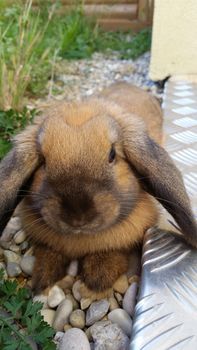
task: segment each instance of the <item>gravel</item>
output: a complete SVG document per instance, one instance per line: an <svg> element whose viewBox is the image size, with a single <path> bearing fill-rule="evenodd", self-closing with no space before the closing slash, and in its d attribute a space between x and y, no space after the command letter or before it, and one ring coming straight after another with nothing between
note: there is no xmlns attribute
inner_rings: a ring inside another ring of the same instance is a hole
<svg viewBox="0 0 197 350"><path fill-rule="evenodd" d="M106 54L100 53L94 53L91 59L86 59L74 61L70 60L63 60L57 63L57 66L55 70L55 75L53 81L50 81L48 85L49 94L47 98L41 99L33 102L33 105L45 106L49 99L61 100L65 99L71 101L81 100L81 98L89 96L100 91L113 83L123 81L130 83L152 92L157 97L161 99L162 95L162 91L157 84L150 80L149 76L150 52L147 52L135 60L130 59L126 60L120 59L120 55L117 53L110 53Z"/></svg>

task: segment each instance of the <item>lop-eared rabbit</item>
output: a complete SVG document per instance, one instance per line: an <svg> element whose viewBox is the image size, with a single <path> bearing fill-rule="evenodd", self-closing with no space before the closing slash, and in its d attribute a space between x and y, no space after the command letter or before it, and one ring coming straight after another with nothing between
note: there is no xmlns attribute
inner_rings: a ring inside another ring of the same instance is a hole
<svg viewBox="0 0 197 350"><path fill-rule="evenodd" d="M70 261L75 258L79 260L80 274L84 287L87 291L104 294L127 269L129 256L131 248L142 239L145 231L158 223L157 199L174 218L188 243L195 247L197 246L197 227L180 173L162 146L163 135L161 109L156 99L146 92L127 84L121 83L107 88L101 94L78 103L59 102L50 107L29 126L15 138L13 148L2 161L0 167L0 223L2 231L20 200L21 202L21 219L28 238L34 246L36 260L33 275L33 289L38 293L62 278Z"/></svg>

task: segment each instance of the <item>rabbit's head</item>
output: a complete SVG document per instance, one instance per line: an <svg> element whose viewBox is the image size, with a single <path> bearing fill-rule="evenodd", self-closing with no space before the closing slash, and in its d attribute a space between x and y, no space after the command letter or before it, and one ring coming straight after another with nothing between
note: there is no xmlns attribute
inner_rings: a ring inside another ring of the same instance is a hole
<svg viewBox="0 0 197 350"><path fill-rule="evenodd" d="M125 157L122 142L122 131L116 120L108 115L99 115L83 122L83 105L80 109L78 124L73 125L68 122L70 113L77 119L79 112L72 107L71 111L67 110L66 119L58 117L47 118L39 129L37 134L36 147L42 163L40 167L35 173L30 190L32 194L27 197L28 203L43 218L46 223L63 234L88 233L92 234L107 228L127 217L136 204L142 191L138 181ZM88 115L93 111L86 109L86 119Z"/></svg>
<svg viewBox="0 0 197 350"><path fill-rule="evenodd" d="M135 207L143 194L144 190L155 196L174 217L190 243L197 246L197 236L196 225L180 174L164 149L149 137L142 119L124 112L122 109L99 98L73 105L63 103L49 111L46 116L37 120L34 125L30 126L16 138L14 147L1 163L0 174L1 185L0 192L0 205L1 227L5 226L7 221L19 200L25 195L29 206L54 230L64 234L94 234L124 220Z"/></svg>

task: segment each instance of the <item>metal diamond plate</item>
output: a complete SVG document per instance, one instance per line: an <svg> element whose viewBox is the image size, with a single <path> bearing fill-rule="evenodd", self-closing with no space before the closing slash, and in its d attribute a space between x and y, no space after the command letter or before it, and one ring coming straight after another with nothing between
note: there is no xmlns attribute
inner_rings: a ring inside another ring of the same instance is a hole
<svg viewBox="0 0 197 350"><path fill-rule="evenodd" d="M190 98L183 98L179 99L174 99L173 102L179 105L190 105L195 103L195 100Z"/></svg>
<svg viewBox="0 0 197 350"><path fill-rule="evenodd" d="M189 144L195 142L197 142L197 133L195 133L191 131L187 130L189 131L185 131L180 133L175 133L171 135L171 137L185 144Z"/></svg>
<svg viewBox="0 0 197 350"><path fill-rule="evenodd" d="M159 231L155 232L148 232L145 237L143 257L142 261L143 271L143 277L141 283L141 287L135 312L135 319L133 329L133 335L130 350L159 350L175 349L178 350L193 350L197 349L197 254L176 238L169 234Z"/></svg>
<svg viewBox="0 0 197 350"><path fill-rule="evenodd" d="M135 311L133 330L131 339L130 350L197 350L197 251L190 248L178 237L173 234L157 229L153 229L146 232L144 243L142 261L142 275L138 300ZM164 100L162 107L164 111L164 127L166 134L166 148L178 167L182 173L186 188L190 197L194 213L197 219L197 110L197 85L185 82L169 82L165 85ZM164 214L167 218L169 216L164 210ZM193 108L189 107L191 103Z"/></svg>
<svg viewBox="0 0 197 350"><path fill-rule="evenodd" d="M173 124L186 128L194 126L197 126L197 118L196 120L192 118L188 117L184 117L184 118L174 120L173 123Z"/></svg>
<svg viewBox="0 0 197 350"><path fill-rule="evenodd" d="M181 107L173 109L173 113L174 112L178 114L184 115L188 115L193 114L197 112L197 109L189 107L183 106L185 107Z"/></svg>

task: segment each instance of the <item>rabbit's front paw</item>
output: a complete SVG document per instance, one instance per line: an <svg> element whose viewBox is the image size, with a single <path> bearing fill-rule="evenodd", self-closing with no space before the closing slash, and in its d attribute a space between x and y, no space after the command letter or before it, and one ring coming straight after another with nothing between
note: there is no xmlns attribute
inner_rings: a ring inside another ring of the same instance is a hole
<svg viewBox="0 0 197 350"><path fill-rule="evenodd" d="M129 254L126 252L115 251L111 252L105 252L92 254L87 256L83 258L82 262L81 271L81 277L87 289L98 294L101 293L108 293L107 291L111 290L112 287L115 282L121 275L127 271Z"/></svg>
<svg viewBox="0 0 197 350"><path fill-rule="evenodd" d="M113 292L112 288L110 288L106 290L102 291L98 291L92 290L87 287L84 282L81 281L81 283L78 290L81 297L82 298L87 298L91 300L92 302L94 301L103 299L108 298L111 296L113 296Z"/></svg>
<svg viewBox="0 0 197 350"><path fill-rule="evenodd" d="M67 262L64 256L59 253L48 248L44 246L37 246L35 249L35 257L36 257L32 280L32 287L34 294L38 294L45 290L49 287L55 284L56 281L58 281L65 276L66 272L66 268Z"/></svg>

